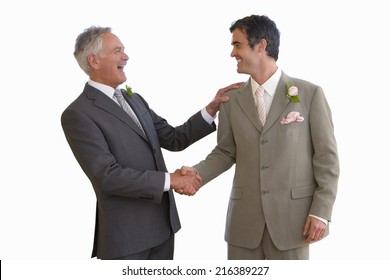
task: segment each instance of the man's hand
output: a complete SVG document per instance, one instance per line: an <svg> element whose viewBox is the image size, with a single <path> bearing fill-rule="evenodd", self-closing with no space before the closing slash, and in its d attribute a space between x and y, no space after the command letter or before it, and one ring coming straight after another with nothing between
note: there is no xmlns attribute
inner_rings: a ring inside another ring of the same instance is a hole
<svg viewBox="0 0 390 280"><path fill-rule="evenodd" d="M305 243L310 243L322 239L326 230L327 226L325 223L315 217L309 216L308 217L305 224L304 229L303 235L307 237L306 238Z"/></svg>
<svg viewBox="0 0 390 280"><path fill-rule="evenodd" d="M197 173L182 171L181 169L177 169L174 173L170 173L171 187L171 189L174 189L177 193L189 195L194 195L199 189L202 183L202 179Z"/></svg>
<svg viewBox="0 0 390 280"><path fill-rule="evenodd" d="M239 83L232 84L224 88L218 90L218 91L215 97L214 98L206 107L207 112L213 117L215 117L216 114L219 110L220 104L229 101L229 97L227 96L223 96L223 94L232 89L235 89L239 87L242 83L243 82L239 82Z"/></svg>
<svg viewBox="0 0 390 280"><path fill-rule="evenodd" d="M199 173L195 168L186 166L182 166L180 170L181 171L181 175L190 175L188 174L195 175L199 175Z"/></svg>

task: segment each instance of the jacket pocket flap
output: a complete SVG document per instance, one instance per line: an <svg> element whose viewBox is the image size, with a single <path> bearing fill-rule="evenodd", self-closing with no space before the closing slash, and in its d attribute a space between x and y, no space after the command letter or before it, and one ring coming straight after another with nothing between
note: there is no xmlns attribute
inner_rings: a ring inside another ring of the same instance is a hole
<svg viewBox="0 0 390 280"><path fill-rule="evenodd" d="M316 188L316 185L306 185L308 186L304 186L293 188L292 189L292 198L295 199L300 198L313 196L314 192Z"/></svg>

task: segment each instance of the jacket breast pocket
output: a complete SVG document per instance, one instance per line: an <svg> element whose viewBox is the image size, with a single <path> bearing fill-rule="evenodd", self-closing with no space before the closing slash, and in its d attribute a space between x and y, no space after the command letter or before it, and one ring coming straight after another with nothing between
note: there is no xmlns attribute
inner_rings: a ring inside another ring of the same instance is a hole
<svg viewBox="0 0 390 280"><path fill-rule="evenodd" d="M292 188L291 192L292 198L292 199L296 199L313 196L315 190L317 186L314 184L311 185L303 186Z"/></svg>
<svg viewBox="0 0 390 280"><path fill-rule="evenodd" d="M237 200L242 199L242 192L243 192L242 188L233 187L231 191L230 198L231 199L235 199Z"/></svg>

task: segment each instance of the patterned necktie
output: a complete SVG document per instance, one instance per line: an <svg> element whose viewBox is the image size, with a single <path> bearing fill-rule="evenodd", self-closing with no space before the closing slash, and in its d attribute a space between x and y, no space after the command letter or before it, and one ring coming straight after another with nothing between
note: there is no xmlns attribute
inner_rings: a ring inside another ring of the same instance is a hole
<svg viewBox="0 0 390 280"><path fill-rule="evenodd" d="M122 94L121 90L120 89L116 89L114 95L114 96L117 100L119 104L122 108L134 121L144 134L145 134L143 129L137 117L134 112L130 106L126 101Z"/></svg>
<svg viewBox="0 0 390 280"><path fill-rule="evenodd" d="M264 89L262 86L258 86L257 91L256 89L257 105L257 110L260 121L262 125L263 126L264 126L266 119L266 114L264 98Z"/></svg>

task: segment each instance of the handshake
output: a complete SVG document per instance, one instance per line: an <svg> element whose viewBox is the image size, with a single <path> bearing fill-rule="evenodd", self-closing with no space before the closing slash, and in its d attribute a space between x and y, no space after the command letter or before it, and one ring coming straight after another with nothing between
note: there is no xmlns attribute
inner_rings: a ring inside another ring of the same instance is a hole
<svg viewBox="0 0 390 280"><path fill-rule="evenodd" d="M198 172L195 168L184 166L182 166L181 169L176 169L175 173L170 173L170 187L177 193L186 195L190 196L194 195L198 191L202 184L202 179Z"/></svg>

